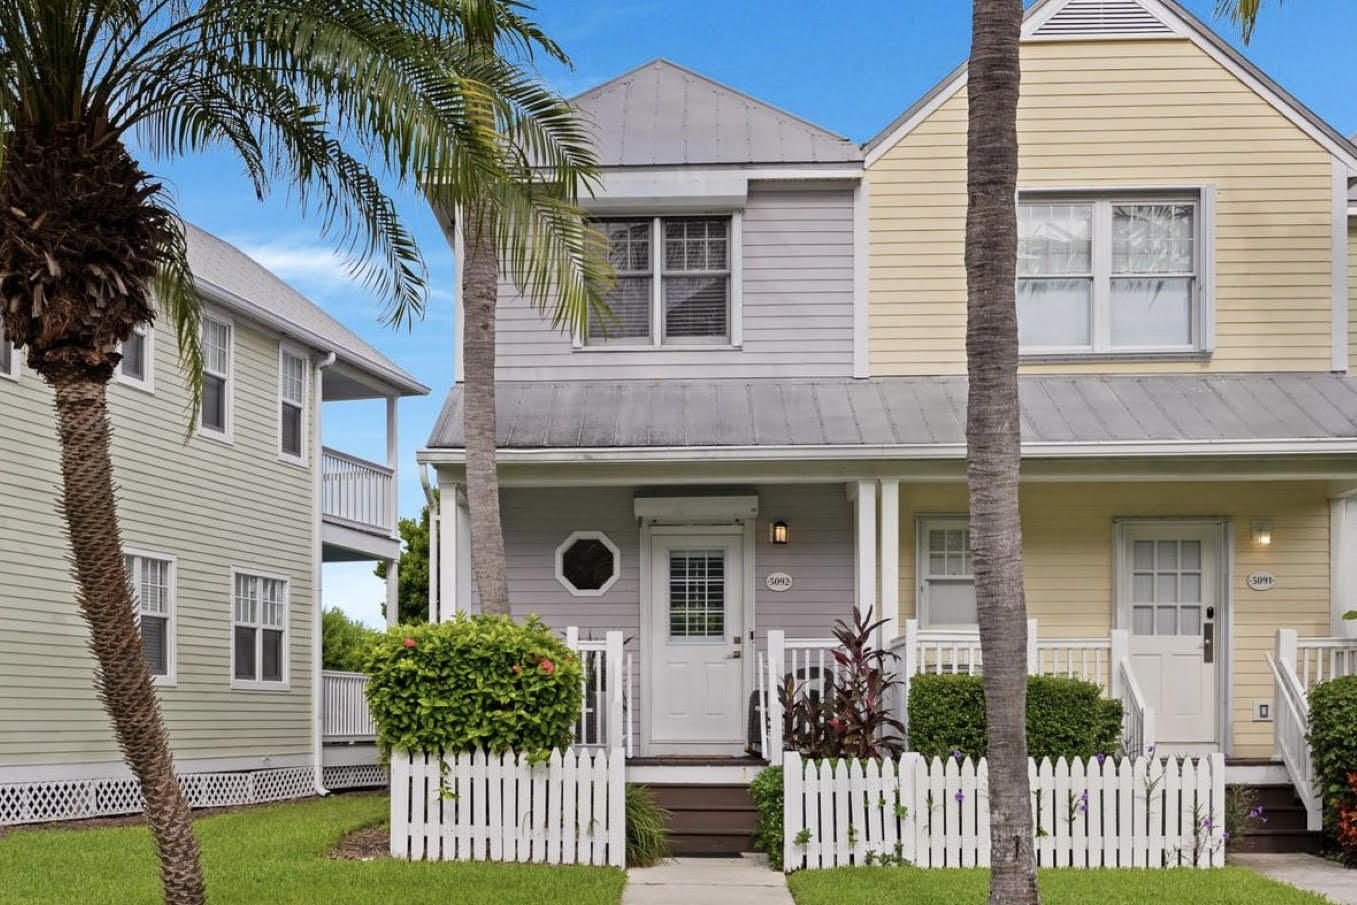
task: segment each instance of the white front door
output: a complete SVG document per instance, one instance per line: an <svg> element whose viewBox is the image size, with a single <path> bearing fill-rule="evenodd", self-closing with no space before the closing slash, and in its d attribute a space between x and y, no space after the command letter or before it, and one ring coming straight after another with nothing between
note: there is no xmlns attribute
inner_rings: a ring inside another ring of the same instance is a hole
<svg viewBox="0 0 1357 905"><path fill-rule="evenodd" d="M655 535L652 542L650 614L650 750L655 753L738 753L743 750L744 671L741 656L744 631L743 570L743 537L739 533L692 533Z"/></svg>
<svg viewBox="0 0 1357 905"><path fill-rule="evenodd" d="M1222 659L1219 629L1222 613L1220 525L1210 524L1143 523L1127 526L1119 587L1122 625L1130 630L1130 656L1137 681L1157 716L1156 739L1161 749L1184 753L1218 749L1219 733L1217 686Z"/></svg>

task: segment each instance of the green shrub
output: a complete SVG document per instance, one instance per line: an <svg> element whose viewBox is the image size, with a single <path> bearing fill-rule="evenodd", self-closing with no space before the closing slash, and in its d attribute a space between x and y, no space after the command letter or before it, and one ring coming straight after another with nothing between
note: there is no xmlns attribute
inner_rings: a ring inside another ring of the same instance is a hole
<svg viewBox="0 0 1357 905"><path fill-rule="evenodd" d="M377 727L377 744L385 756L393 750L455 752L483 749L495 754L513 749L537 755L570 744L580 710L582 672L578 659L544 623L532 616L522 624L502 616L460 614L454 621L394 627L379 639L368 662L367 696Z"/></svg>
<svg viewBox="0 0 1357 905"><path fill-rule="evenodd" d="M1029 755L1035 758L1090 758L1099 753L1114 753L1120 744L1123 708L1119 701L1103 699L1096 684L1071 678L1032 675L1028 680L1027 733ZM927 757L948 757L956 751L976 759L984 755L987 742L983 684L980 676L952 675L918 675L912 679L909 697L909 746Z"/></svg>
<svg viewBox="0 0 1357 905"><path fill-rule="evenodd" d="M328 609L322 613L322 663L324 669L353 672L359 672L363 670L373 647L382 633L350 618L340 609Z"/></svg>
<svg viewBox="0 0 1357 905"><path fill-rule="evenodd" d="M757 850L767 853L772 868L780 871L783 867L784 823L784 780L782 767L775 766L763 769L756 776L750 786L750 792L758 812L754 843Z"/></svg>
<svg viewBox="0 0 1357 905"><path fill-rule="evenodd" d="M1324 802L1326 821L1331 822L1342 804L1357 805L1357 796L1350 790L1347 777L1349 773L1357 772L1357 675L1339 678L1316 685L1309 693L1309 740L1318 790Z"/></svg>
<svg viewBox="0 0 1357 905"><path fill-rule="evenodd" d="M667 835L671 814L657 804L650 789L644 786L629 783L625 785L626 863L628 867L649 867L669 857L671 853Z"/></svg>

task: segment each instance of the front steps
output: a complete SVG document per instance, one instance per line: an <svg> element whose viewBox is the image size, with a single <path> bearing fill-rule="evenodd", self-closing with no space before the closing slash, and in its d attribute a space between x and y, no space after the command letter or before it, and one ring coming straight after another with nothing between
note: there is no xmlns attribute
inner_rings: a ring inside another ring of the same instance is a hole
<svg viewBox="0 0 1357 905"><path fill-rule="evenodd" d="M753 836L757 818L757 811L746 784L709 784L644 783L652 792L658 805L671 813L669 837L673 854L677 856L698 856L735 855L753 850Z"/></svg>
<svg viewBox="0 0 1357 905"><path fill-rule="evenodd" d="M1288 783L1264 783L1243 785L1231 784L1228 788L1233 791L1248 788L1254 791L1255 803L1262 806L1267 822L1259 824L1255 820L1249 832L1232 840L1231 850L1238 852L1271 853L1316 852L1322 847L1322 833L1307 830L1307 815L1304 807L1295 794L1294 787Z"/></svg>

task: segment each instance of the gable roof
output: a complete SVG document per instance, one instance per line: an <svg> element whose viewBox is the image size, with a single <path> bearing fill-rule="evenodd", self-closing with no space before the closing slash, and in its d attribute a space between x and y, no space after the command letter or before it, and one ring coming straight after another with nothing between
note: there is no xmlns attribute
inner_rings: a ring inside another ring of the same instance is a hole
<svg viewBox="0 0 1357 905"><path fill-rule="evenodd" d="M860 162L863 154L854 142L751 96L670 61L657 58L576 96L571 102L595 126L595 142L600 164L605 167L699 164L804 164Z"/></svg>
<svg viewBox="0 0 1357 905"><path fill-rule="evenodd" d="M1039 0L1024 12L1023 40L1075 39L1100 31L1104 37L1181 37L1191 41L1232 72L1291 121L1352 168L1357 170L1357 146L1249 61L1246 57L1176 0ZM863 146L868 165L907 134L916 124L967 83L967 64L963 62ZM1149 19L1164 26L1164 30L1150 26Z"/></svg>
<svg viewBox="0 0 1357 905"><path fill-rule="evenodd" d="M402 395L426 395L430 389L277 276L231 244L189 223L184 223L189 264L197 287L209 300L259 321L316 349L335 353L336 358L397 388Z"/></svg>

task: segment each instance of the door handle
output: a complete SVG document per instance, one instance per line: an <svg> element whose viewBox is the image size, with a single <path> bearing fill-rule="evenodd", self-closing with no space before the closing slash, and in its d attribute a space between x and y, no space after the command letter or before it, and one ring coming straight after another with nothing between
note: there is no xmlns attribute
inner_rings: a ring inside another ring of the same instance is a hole
<svg viewBox="0 0 1357 905"><path fill-rule="evenodd" d="M1214 663L1214 626L1213 622L1207 621L1203 623L1203 662L1209 664Z"/></svg>

